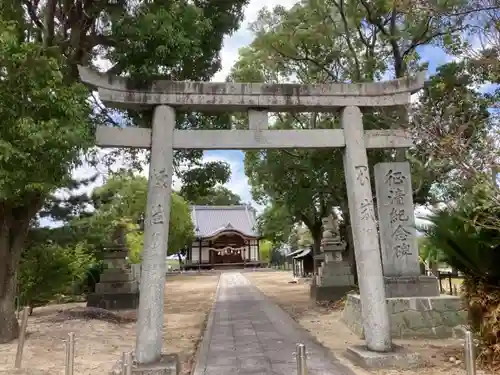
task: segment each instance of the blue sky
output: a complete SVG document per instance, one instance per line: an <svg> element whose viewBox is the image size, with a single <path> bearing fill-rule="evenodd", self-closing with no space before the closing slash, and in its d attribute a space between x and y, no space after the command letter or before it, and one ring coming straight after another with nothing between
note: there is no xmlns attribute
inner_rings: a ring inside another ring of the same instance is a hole
<svg viewBox="0 0 500 375"><path fill-rule="evenodd" d="M259 10L266 6L271 8L277 5L282 5L286 7L290 7L295 4L297 0L251 0L245 11L245 19L243 24L240 29L231 36L226 38L224 42L224 46L221 52L222 64L222 70L214 76L213 81L224 81L237 58L239 48L249 45L253 41L253 36L249 29L249 24L256 20ZM235 193L241 196L242 200L246 202L250 202L259 209L252 201L248 181L244 173L243 161L244 155L242 151L209 151L205 152L204 158L206 161L221 160L226 162L231 166L232 174L230 181L225 185ZM452 58L444 53L440 48L431 46L423 46L418 49L423 61L429 62L429 74L434 73L437 67L452 60ZM89 193L94 187L102 184L106 173L106 168L103 166L97 168L86 166L77 169L74 174L76 178L88 177L94 174L97 170L101 175L96 184L85 189ZM178 188L178 183L174 182L174 187ZM117 161L117 165L122 165L120 161ZM63 191L58 193L65 194ZM49 224L45 222L42 224Z"/></svg>

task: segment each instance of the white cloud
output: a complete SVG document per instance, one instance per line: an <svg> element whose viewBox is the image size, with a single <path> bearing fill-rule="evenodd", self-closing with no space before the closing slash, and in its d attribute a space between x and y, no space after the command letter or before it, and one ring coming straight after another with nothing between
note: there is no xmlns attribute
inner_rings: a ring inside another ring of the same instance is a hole
<svg viewBox="0 0 500 375"><path fill-rule="evenodd" d="M280 5L286 8L290 8L298 2L298 0L251 0L245 11L245 17L240 29L230 36L225 38L223 47L221 53L222 69L214 75L212 81L217 82L224 82L235 62L237 61L239 48L245 47L251 43L253 39L252 33L249 29L250 24L257 20L258 14L261 9L265 7L272 9L276 6Z"/></svg>

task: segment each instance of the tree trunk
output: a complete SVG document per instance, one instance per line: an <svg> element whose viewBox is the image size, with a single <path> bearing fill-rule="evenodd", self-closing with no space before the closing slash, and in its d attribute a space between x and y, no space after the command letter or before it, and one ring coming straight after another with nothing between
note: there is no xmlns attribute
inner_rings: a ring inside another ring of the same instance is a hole
<svg viewBox="0 0 500 375"><path fill-rule="evenodd" d="M17 266L19 262L20 254L21 249L15 249L9 245L9 232L2 232L0 235L0 265L0 344L10 342L18 337L19 327L15 314L16 310L15 303L17 278L16 275Z"/></svg>
<svg viewBox="0 0 500 375"><path fill-rule="evenodd" d="M19 333L19 325L15 313L16 313L15 300L17 288L17 272L31 219L36 215L43 202L43 198L39 194L35 194L31 197L27 197L27 206L16 207L12 207L6 204L0 205L0 344L9 342L17 338Z"/></svg>
<svg viewBox="0 0 500 375"><path fill-rule="evenodd" d="M313 276L317 274L318 268L320 267L320 263L316 258L317 255L321 254L321 248L322 232L322 228L320 225L318 230L316 227L314 231L310 231L313 238Z"/></svg>

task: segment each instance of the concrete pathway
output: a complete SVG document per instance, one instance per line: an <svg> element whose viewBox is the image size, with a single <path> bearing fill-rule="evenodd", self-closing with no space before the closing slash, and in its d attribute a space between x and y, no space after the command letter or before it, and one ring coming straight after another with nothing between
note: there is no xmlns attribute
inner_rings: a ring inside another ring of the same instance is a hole
<svg viewBox="0 0 500 375"><path fill-rule="evenodd" d="M321 346L313 342L311 336L296 323L287 313L270 301L239 272L221 273L215 304L209 319L206 331L199 351L194 375L297 375L295 359L293 355L296 343L304 343L309 353L307 363L309 371L308 375L354 375L351 371L343 366Z"/></svg>

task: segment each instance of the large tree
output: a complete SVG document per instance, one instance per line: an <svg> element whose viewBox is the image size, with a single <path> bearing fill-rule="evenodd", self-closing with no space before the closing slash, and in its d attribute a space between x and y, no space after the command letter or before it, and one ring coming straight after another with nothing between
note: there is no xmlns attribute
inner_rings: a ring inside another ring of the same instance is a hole
<svg viewBox="0 0 500 375"><path fill-rule="evenodd" d="M160 0L144 1L8 0L0 2L0 55L2 100L0 106L2 121L0 134L0 343L10 341L18 336L18 324L14 314L14 298L17 268L27 229L48 196L56 189L68 184L71 171L79 163L86 148L92 145L93 129L99 124L116 122L116 115L98 106L98 102L90 103L85 90L78 82L77 64L96 66L99 61L108 61L112 73L130 76L135 79L148 80L160 73L173 79L208 80L220 67L219 53L224 35L235 30L242 18L242 8L249 0L212 1ZM178 116L178 127L188 128L228 126L227 116L204 117L198 114ZM193 172L186 176L188 180L197 173L202 176L221 176L221 165L210 165L211 170L204 170L201 164L201 152L178 152L175 159L180 164L186 160L194 164ZM120 117L129 125L147 126L150 114L127 112Z"/></svg>
<svg viewBox="0 0 500 375"><path fill-rule="evenodd" d="M191 195L188 199L190 203L198 205L227 206L232 205L238 205L242 204L241 197L229 189L221 185L217 185L207 190L200 195ZM189 196L189 193L185 189L181 189L181 196Z"/></svg>
<svg viewBox="0 0 500 375"><path fill-rule="evenodd" d="M256 36L251 45L241 50L239 59L233 68L230 79L241 81L276 83L293 82L306 83L352 82L379 80L388 77L401 77L426 67L419 59L418 47L431 43L455 51L462 43L460 37L466 28L466 21L472 12L467 2L449 2L438 8L425 2L409 10L410 2L371 2L348 0L321 1L304 1L287 10L279 5L271 11L263 9L252 28ZM321 233L321 218L331 212L334 206L340 206L348 228L348 212L341 151L319 150L266 150L246 153L245 166L254 197L259 203L276 202L286 207L294 221L302 221L308 226L318 249ZM425 203L431 200L430 190L437 173L443 173L442 169L429 165L426 159L428 153L416 148L409 155L414 167L415 203ZM313 114L278 114L270 126L274 128L339 128L338 113ZM407 108L400 108L395 111L378 109L364 110L364 129L401 127L401 118L407 114ZM368 155L371 166L378 162L394 160L394 152L371 150ZM442 108L453 107L453 101L431 101L425 105ZM482 111L478 106L471 105L470 109ZM435 79L433 85L442 84Z"/></svg>

